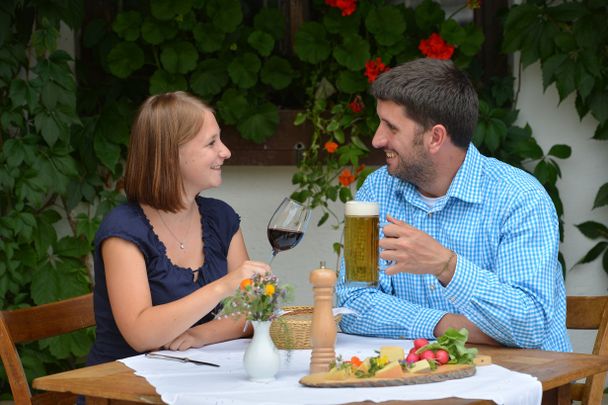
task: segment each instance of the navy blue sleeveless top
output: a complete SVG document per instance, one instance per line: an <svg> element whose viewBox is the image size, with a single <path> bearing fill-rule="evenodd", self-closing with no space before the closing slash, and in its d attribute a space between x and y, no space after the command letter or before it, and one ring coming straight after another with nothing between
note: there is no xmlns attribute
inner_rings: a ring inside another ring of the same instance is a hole
<svg viewBox="0 0 608 405"><path fill-rule="evenodd" d="M203 232L204 265L195 271L199 273L197 281L193 282L192 270L174 265L167 256L165 247L158 238L139 204L135 203L126 203L116 207L106 215L95 236L94 267L95 271L94 304L96 323L96 340L88 356L87 365L93 365L139 354L124 339L119 331L112 314L107 289L104 264L101 253L101 245L108 237L117 237L134 243L140 250L144 256L153 305L158 305L174 301L190 294L201 287L227 275L227 254L232 238L240 227L240 216L227 204L217 199L200 197L196 199L201 217L201 224ZM220 305L195 323L200 324L212 320Z"/></svg>

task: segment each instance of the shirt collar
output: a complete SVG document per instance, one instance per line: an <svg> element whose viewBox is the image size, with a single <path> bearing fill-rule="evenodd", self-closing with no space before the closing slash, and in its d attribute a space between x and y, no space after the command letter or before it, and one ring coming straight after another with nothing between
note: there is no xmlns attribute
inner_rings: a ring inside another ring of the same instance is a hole
<svg viewBox="0 0 608 405"><path fill-rule="evenodd" d="M478 203L482 202L482 195L480 186L484 163L481 154L473 144L470 144L463 162L451 183L447 193L448 198L454 197L467 202ZM420 208L425 209L426 205L419 197L416 188L413 184L397 179L396 194L401 196L410 203Z"/></svg>

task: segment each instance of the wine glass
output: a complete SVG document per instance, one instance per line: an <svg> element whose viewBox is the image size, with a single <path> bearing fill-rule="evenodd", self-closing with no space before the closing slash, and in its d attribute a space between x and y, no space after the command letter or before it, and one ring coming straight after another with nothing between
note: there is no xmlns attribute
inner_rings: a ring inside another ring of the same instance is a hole
<svg viewBox="0 0 608 405"><path fill-rule="evenodd" d="M271 264L278 252L290 249L296 246L302 239L308 225L311 215L311 210L307 207L289 198L284 198L282 202L275 211L270 220L267 227L267 233L268 239L272 247L272 254L269 260L269 264Z"/></svg>

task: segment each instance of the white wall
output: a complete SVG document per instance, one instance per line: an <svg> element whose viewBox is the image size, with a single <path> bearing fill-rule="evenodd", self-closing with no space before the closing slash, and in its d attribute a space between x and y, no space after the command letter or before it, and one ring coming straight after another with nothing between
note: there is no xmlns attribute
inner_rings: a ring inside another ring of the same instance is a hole
<svg viewBox="0 0 608 405"><path fill-rule="evenodd" d="M594 244L579 232L573 225L589 220L594 220L605 223L608 217L608 207L590 211L597 191L602 184L608 181L608 142L590 140L597 123L592 117L586 117L581 123L576 113L573 96L558 105L558 95L553 85L543 94L540 69L535 65L523 71L518 107L520 111L519 125L529 123L537 140L546 152L553 144L562 143L571 145L573 150L571 158L560 162L563 176L558 185L564 205L565 237L561 249L565 256L568 269L566 282L569 295L602 295L608 292L608 276L603 272L599 259L592 263L571 268ZM290 180L296 167L259 167L249 166L231 167L227 165L224 169L224 183L220 189L207 191L205 195L217 197L230 203L242 215L242 226L250 255L254 260L269 260L270 246L266 236L266 225L276 206L295 189ZM322 212L316 211L302 243L292 250L280 253L273 263L273 269L283 281L293 284L296 288L295 304L307 305L312 303L312 290L308 280L310 270L318 267L321 260L326 261L328 268L336 268L336 256L332 250L332 244L340 239L340 231L333 230L327 223L321 227L315 226ZM572 334L576 351L587 351L591 344L589 334ZM333 207L341 218L343 214L342 204L337 204Z"/></svg>

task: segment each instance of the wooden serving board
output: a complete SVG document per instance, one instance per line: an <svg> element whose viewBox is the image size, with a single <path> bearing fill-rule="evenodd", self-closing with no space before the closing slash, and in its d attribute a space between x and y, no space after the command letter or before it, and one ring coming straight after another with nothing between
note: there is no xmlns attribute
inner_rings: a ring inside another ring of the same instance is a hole
<svg viewBox="0 0 608 405"><path fill-rule="evenodd" d="M401 378L377 378L373 377L369 378L351 378L338 380L336 379L328 379L329 373L319 373L307 375L300 379L300 384L310 387L322 388L343 387L381 387L403 385L417 384L437 382L453 379L457 379L469 377L475 374L476 370L475 365L455 364L457 365L443 365L432 371L413 373L405 373L405 376Z"/></svg>

